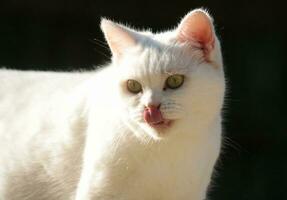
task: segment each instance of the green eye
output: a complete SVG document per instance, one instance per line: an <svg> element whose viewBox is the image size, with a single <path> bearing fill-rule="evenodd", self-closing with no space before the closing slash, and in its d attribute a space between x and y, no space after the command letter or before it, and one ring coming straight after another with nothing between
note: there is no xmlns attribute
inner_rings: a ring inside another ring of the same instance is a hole
<svg viewBox="0 0 287 200"><path fill-rule="evenodd" d="M169 76L166 80L165 87L165 88L176 89L180 87L181 87L184 82L184 76L182 75L176 74L174 75Z"/></svg>
<svg viewBox="0 0 287 200"><path fill-rule="evenodd" d="M127 83L127 88L129 92L136 94L142 91L142 87L140 83L138 81L134 80L128 80Z"/></svg>

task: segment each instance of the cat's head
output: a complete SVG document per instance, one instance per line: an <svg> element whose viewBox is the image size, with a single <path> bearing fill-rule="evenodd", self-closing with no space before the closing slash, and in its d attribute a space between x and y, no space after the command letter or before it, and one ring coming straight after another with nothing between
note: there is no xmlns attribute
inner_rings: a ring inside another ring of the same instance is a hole
<svg viewBox="0 0 287 200"><path fill-rule="evenodd" d="M198 9L192 11L186 15L175 29L170 31L154 34L150 32L138 31L132 29L105 19L102 20L101 26L112 53L112 66L117 72L116 81L119 100L124 122L139 136L151 136L155 139L167 137L171 134L191 134L200 128L209 126L213 121L218 119L222 105L225 87L220 45L215 33L212 19L206 11Z"/></svg>

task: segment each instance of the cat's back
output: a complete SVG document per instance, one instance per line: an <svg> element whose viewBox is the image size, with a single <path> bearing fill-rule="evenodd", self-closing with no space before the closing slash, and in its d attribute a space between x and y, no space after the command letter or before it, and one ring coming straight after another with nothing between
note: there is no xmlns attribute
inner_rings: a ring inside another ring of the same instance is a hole
<svg viewBox="0 0 287 200"><path fill-rule="evenodd" d="M51 72L29 71L24 71L14 70L0 69L0 98L4 98L5 96L13 94L18 95L25 93L32 93L37 89L38 94L44 92L50 92L60 90L66 90L75 86L81 82L87 79L93 75L93 73L85 72Z"/></svg>
<svg viewBox="0 0 287 200"><path fill-rule="evenodd" d="M27 104L34 102L35 107L37 102L46 102L53 98L62 94L68 93L90 77L95 73L91 72L50 72L28 71L11 70L1 69L0 72L0 115L8 109L12 109L8 107L14 106L16 107L20 105L26 107L29 105Z"/></svg>
<svg viewBox="0 0 287 200"><path fill-rule="evenodd" d="M37 120L41 120L40 118L48 117L47 115L51 110L59 110L68 103L64 99L68 95L72 94L76 88L92 76L95 72L77 72L73 73L53 72L20 71L2 69L4 70L0 70L0 135L2 134L7 135L7 130L11 130L8 132L18 132L25 126L34 124Z"/></svg>

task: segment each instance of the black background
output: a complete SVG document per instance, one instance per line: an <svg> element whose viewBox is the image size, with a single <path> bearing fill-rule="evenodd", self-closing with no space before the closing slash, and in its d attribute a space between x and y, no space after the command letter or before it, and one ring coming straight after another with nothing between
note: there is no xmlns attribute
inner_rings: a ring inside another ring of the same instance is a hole
<svg viewBox="0 0 287 200"><path fill-rule="evenodd" d="M110 53L103 44L104 40L99 28L100 17L104 16L117 21L129 24L137 28L150 28L154 31L166 30L175 27L179 21L189 10L199 7L207 8L214 17L216 28L222 44L228 87L225 110L225 143L222 155L217 167L217 172L210 195L212 200L247 200L284 199L285 190L287 189L286 178L287 163L286 158L286 124L283 119L283 100L282 93L283 45L286 35L284 31L283 12L279 10L282 5L277 4L273 1L234 1L228 0L190 1L124 1L68 0L0 0L0 65L9 68L28 70L29 69L66 71L82 69L90 69L95 65L102 65L109 61Z"/></svg>

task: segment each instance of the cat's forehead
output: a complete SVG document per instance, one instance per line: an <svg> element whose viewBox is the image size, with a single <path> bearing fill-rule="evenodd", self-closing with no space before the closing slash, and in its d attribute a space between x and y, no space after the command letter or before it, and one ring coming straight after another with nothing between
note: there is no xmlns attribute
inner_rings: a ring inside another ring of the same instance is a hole
<svg viewBox="0 0 287 200"><path fill-rule="evenodd" d="M121 65L124 69L127 76L141 77L150 76L160 76L164 75L164 76L172 74L186 74L190 72L195 64L196 64L195 59L192 59L192 56L187 53L182 47L175 44L171 45L166 45L151 41L153 42L143 44L140 49L132 54L128 55Z"/></svg>

